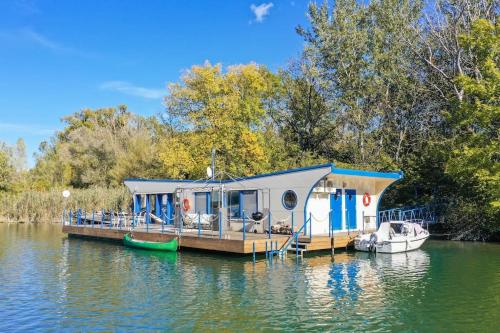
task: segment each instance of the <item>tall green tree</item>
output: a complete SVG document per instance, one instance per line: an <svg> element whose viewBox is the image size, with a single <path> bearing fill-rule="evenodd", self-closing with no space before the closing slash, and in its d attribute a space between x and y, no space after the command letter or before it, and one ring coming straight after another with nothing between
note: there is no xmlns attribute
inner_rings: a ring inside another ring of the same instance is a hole
<svg viewBox="0 0 500 333"><path fill-rule="evenodd" d="M421 89L422 83L418 76L418 69L414 67L414 56L408 47L407 40L414 39L415 32L411 27L418 22L422 6L421 1L371 1L368 5L352 0L336 1L333 9L326 3L318 7L314 2L309 6L310 29L299 27L298 31L307 43L303 53L313 60L318 74L322 81L320 94L325 96L332 120L341 134L337 136L343 147L347 147L349 151L348 156L336 156L343 162L386 168L400 166L402 156L415 145L419 144L426 128L423 115L429 110L419 104L426 99Z"/></svg>
<svg viewBox="0 0 500 333"><path fill-rule="evenodd" d="M452 149L450 157L446 164L446 172L456 181L461 199L462 207L453 207L469 218L476 216L472 222L468 219L458 218L460 229L472 233L488 233L493 231L500 232L500 23L495 23L481 18L472 24L471 32L460 36L459 41L463 50L471 55L474 70L468 75L462 74L455 79L455 84L463 93L462 97L457 99L457 106L447 115L454 136L448 141ZM474 214L466 214L471 212L471 207Z"/></svg>
<svg viewBox="0 0 500 333"><path fill-rule="evenodd" d="M52 143L43 143L40 148L40 153L37 158L37 163L33 171L34 187L38 189L45 189L55 186L71 186L81 188L92 186L100 186L107 187L120 185L125 177L156 177L162 175L157 151L156 138L156 132L160 122L155 118L148 119L129 113L124 105L117 108L106 108L94 110L86 109L64 118L65 128L54 137Z"/></svg>

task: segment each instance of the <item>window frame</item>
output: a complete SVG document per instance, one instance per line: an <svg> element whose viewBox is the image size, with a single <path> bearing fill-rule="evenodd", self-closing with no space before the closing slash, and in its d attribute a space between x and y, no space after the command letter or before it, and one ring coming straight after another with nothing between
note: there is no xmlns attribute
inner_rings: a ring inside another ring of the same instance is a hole
<svg viewBox="0 0 500 333"><path fill-rule="evenodd" d="M293 210L297 207L298 203L298 197L297 193L293 190L289 189L290 190L285 190L282 195L282 200L281 198L282 206L286 209L291 211ZM295 197L295 203L293 207L288 207L285 203L285 197L287 194L288 193L293 193L293 194Z"/></svg>
<svg viewBox="0 0 500 333"><path fill-rule="evenodd" d="M255 196L255 208L257 212L259 207L258 202L258 190L254 189L256 190L230 190L226 192L226 199L228 214L230 219L237 220L242 220L243 218L243 211L245 210L246 216L247 214L246 218L249 218L248 213L245 208L244 205L244 194L248 194L253 193ZM233 216L235 217L230 216L230 210L231 202L230 197L232 193L237 193L238 195L238 216Z"/></svg>
<svg viewBox="0 0 500 333"><path fill-rule="evenodd" d="M208 192L195 192L194 195L194 210L195 214L199 214L197 213L204 214L211 214L212 209L211 208L211 193L207 191ZM205 197L205 210L204 212L198 211L197 202L197 197L201 195L204 195Z"/></svg>

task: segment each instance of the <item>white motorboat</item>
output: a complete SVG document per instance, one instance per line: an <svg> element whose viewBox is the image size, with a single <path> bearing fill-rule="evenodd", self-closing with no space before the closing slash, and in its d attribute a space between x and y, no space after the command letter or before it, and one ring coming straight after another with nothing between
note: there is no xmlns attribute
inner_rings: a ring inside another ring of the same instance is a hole
<svg viewBox="0 0 500 333"><path fill-rule="evenodd" d="M358 235L355 239L355 249L359 251L386 253L396 253L409 251L419 249L429 236L429 232L423 228L420 224L407 221L390 221L381 223L378 230L375 232L370 234Z"/></svg>

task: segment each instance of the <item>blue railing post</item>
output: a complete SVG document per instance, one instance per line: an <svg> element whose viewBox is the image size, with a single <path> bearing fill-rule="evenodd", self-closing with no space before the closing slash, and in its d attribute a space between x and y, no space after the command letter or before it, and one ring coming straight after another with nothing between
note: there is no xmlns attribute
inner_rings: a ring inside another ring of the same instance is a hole
<svg viewBox="0 0 500 333"><path fill-rule="evenodd" d="M69 224L72 225L72 221L73 215L72 209L70 209L69 214Z"/></svg>
<svg viewBox="0 0 500 333"><path fill-rule="evenodd" d="M268 257L268 243L266 240L265 245L265 250L266 260Z"/></svg>
<svg viewBox="0 0 500 333"><path fill-rule="evenodd" d="M93 208L92 213L92 229L94 227L95 219L95 213Z"/></svg>
<svg viewBox="0 0 500 333"><path fill-rule="evenodd" d="M110 221L109 226L110 230L112 228L113 220L113 210L111 210L109 211L110 217Z"/></svg>
<svg viewBox="0 0 500 333"><path fill-rule="evenodd" d="M85 209L84 212L84 223L82 223L86 225L87 224L86 211Z"/></svg>
<svg viewBox="0 0 500 333"><path fill-rule="evenodd" d="M312 214L310 211L309 218L309 233L310 231L309 237L312 238Z"/></svg>
<svg viewBox="0 0 500 333"><path fill-rule="evenodd" d="M294 212L292 209L291 214L291 234L293 238L294 232Z"/></svg>
<svg viewBox="0 0 500 333"><path fill-rule="evenodd" d="M105 215L104 209L102 209L101 214L101 224L100 228L102 229L103 228Z"/></svg>
<svg viewBox="0 0 500 333"><path fill-rule="evenodd" d="M295 237L296 253L296 257L298 257L298 233L296 233Z"/></svg>
<svg viewBox="0 0 500 333"><path fill-rule="evenodd" d="M256 251L255 240L253 243L253 261L255 264L256 258Z"/></svg>
<svg viewBox="0 0 500 333"><path fill-rule="evenodd" d="M243 221L242 219L243 227L243 240L246 240L246 229L245 212L243 209L242 214L243 215L242 217Z"/></svg>
<svg viewBox="0 0 500 333"><path fill-rule="evenodd" d="M331 209L328 215L329 223L329 238L333 237L332 236L332 231L333 233L332 226L332 222L331 215L332 217L332 212Z"/></svg>
<svg viewBox="0 0 500 333"><path fill-rule="evenodd" d="M164 230L164 226L166 222L166 216L165 212L166 210L164 207L162 210L162 227L161 231L163 234Z"/></svg>
<svg viewBox="0 0 500 333"><path fill-rule="evenodd" d="M219 210L218 214L219 216L218 222L219 226L219 239L222 239L222 212Z"/></svg>
<svg viewBox="0 0 500 333"><path fill-rule="evenodd" d="M201 219L200 212L198 212L198 237L202 236L201 235Z"/></svg>
<svg viewBox="0 0 500 333"><path fill-rule="evenodd" d="M268 218L268 238L271 239L271 235L272 231L271 229L272 225L272 220L271 222L272 215L271 211L269 211Z"/></svg>
<svg viewBox="0 0 500 333"><path fill-rule="evenodd" d="M273 243L271 240L270 245L270 257L271 259L274 255L273 248Z"/></svg>

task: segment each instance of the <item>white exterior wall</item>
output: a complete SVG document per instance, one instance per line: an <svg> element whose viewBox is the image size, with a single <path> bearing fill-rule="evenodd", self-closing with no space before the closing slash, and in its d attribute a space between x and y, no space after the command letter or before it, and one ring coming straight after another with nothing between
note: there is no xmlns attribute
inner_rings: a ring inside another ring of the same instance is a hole
<svg viewBox="0 0 500 333"><path fill-rule="evenodd" d="M324 217L330 212L330 195L334 194L336 189L342 189L341 201L342 211L342 230L334 232L343 232L347 231L346 197L345 190L356 190L356 230L363 230L363 217L372 216L369 223L365 225L365 229L376 229L376 223L377 207L380 196L387 186L393 183L396 179L381 178L361 176L343 175L337 175L333 173L325 179L332 184L331 188L326 188L327 193L321 192L313 192L310 197L306 210L307 218L311 213L312 221L312 234L328 234L328 228L325 233L325 224L327 228L330 222L324 221ZM363 197L365 193L369 193L371 200L370 204L366 208L363 204ZM328 195L328 204L322 203L318 203L317 195Z"/></svg>

